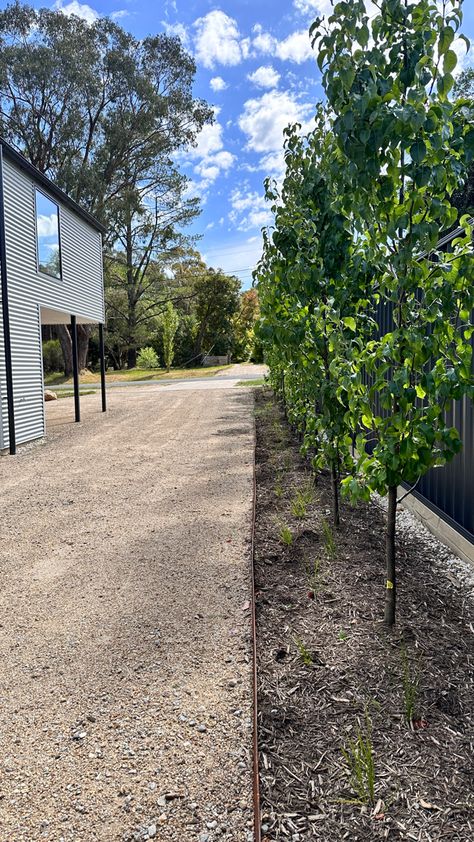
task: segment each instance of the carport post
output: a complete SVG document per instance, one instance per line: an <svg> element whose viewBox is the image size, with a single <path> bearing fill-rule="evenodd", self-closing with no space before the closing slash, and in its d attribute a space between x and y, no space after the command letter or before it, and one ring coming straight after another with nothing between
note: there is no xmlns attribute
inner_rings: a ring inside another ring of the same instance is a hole
<svg viewBox="0 0 474 842"><path fill-rule="evenodd" d="M99 340L100 362L101 384L102 412L106 412L106 395L105 362L104 337L104 327L103 323L99 323Z"/></svg>
<svg viewBox="0 0 474 842"><path fill-rule="evenodd" d="M11 345L8 292L6 250L5 215L3 183L3 149L0 142L0 267L3 323L4 347L7 400L10 455L16 455L16 441L14 411L14 402Z"/></svg>
<svg viewBox="0 0 474 842"><path fill-rule="evenodd" d="M75 315L71 315L72 352L73 370L74 395L75 413L75 422L80 422L80 408L79 385L78 355L77 336L77 324Z"/></svg>

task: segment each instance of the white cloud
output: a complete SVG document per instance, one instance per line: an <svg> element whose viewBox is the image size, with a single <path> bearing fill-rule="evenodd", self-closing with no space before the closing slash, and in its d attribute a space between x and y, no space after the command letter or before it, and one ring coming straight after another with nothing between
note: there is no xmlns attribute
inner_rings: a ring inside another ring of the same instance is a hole
<svg viewBox="0 0 474 842"><path fill-rule="evenodd" d="M195 188L201 197L205 197L207 189L214 183L221 174L227 173L234 163L236 156L224 149L222 124L218 120L219 108L214 108L215 119L212 124L205 125L198 136L197 145L186 152L183 157L188 165L192 165L194 174L200 180L191 182L194 190Z"/></svg>
<svg viewBox="0 0 474 842"><path fill-rule="evenodd" d="M247 45L242 49L239 30L236 21L220 10L213 10L203 17L197 19L193 24L196 31L195 42L195 49L196 59L208 68L213 68L216 63L231 66L240 63L244 55Z"/></svg>
<svg viewBox="0 0 474 842"><path fill-rule="evenodd" d="M252 73L247 75L247 79L260 88L273 88L277 86L281 75L270 65L264 66L262 65Z"/></svg>
<svg viewBox="0 0 474 842"><path fill-rule="evenodd" d="M311 45L307 29L290 34L285 40L277 43L276 50L276 55L283 61L289 60L299 64L309 59L314 58L314 54Z"/></svg>
<svg viewBox="0 0 474 842"><path fill-rule="evenodd" d="M466 43L463 39L457 38L453 42L451 47L455 52L458 59L458 63L453 71L453 75L457 76L466 69L474 65L474 46L470 46L468 50Z"/></svg>
<svg viewBox="0 0 474 842"><path fill-rule="evenodd" d="M211 88L214 92L224 91L228 86L226 82L219 76L212 78L209 83Z"/></svg>
<svg viewBox="0 0 474 842"><path fill-rule="evenodd" d="M290 61L299 64L314 57L307 29L296 31L292 33L285 39L280 41L272 35L264 30L260 24L253 26L253 33L252 46L257 53L265 54L275 56L284 61Z"/></svg>
<svg viewBox="0 0 474 842"><path fill-rule="evenodd" d="M88 25L92 24L102 16L98 11L87 4L78 2L78 0L72 0L64 5L63 0L56 0L52 8L56 11L60 11L68 16L73 15L83 19ZM124 9L120 9L109 14L109 17L115 21L119 20L129 15L128 11Z"/></svg>
<svg viewBox="0 0 474 842"><path fill-rule="evenodd" d="M288 124L298 122L303 125L303 131L309 131L310 127L308 120L309 116L314 110L314 106L309 104L301 104L287 91L282 92L275 90L263 94L260 98L247 100L244 105L244 110L239 119L238 123L240 128L247 136L247 148L257 152L268 153L280 150L283 145L283 130Z"/></svg>
<svg viewBox="0 0 474 842"><path fill-rule="evenodd" d="M333 7L331 0L294 0L293 4L296 10L305 16L311 15L315 17L319 15L328 15L332 13Z"/></svg>
<svg viewBox="0 0 474 842"><path fill-rule="evenodd" d="M230 201L232 209L229 215L230 221L241 231L246 231L271 224L273 216L263 195L255 191L250 191L247 184L242 188L236 188L231 192Z"/></svg>
<svg viewBox="0 0 474 842"><path fill-rule="evenodd" d="M83 4L76 0L72 0L64 6L62 0L56 0L53 7L54 10L63 12L66 16L75 15L83 19L89 24L94 23L100 16L98 12L87 4Z"/></svg>
<svg viewBox="0 0 474 842"><path fill-rule="evenodd" d="M183 24L181 23L170 24L165 21L161 21L167 35L177 37L181 40L183 46L187 49L189 49L191 45L191 40L188 32Z"/></svg>
<svg viewBox="0 0 474 842"><path fill-rule="evenodd" d="M217 119L220 109L215 107L214 112L215 119L213 123L204 125L197 138L197 145L191 149L186 153L186 157L195 159L198 158L203 158L213 153L217 152L223 148L223 142L222 137L223 129L222 125Z"/></svg>

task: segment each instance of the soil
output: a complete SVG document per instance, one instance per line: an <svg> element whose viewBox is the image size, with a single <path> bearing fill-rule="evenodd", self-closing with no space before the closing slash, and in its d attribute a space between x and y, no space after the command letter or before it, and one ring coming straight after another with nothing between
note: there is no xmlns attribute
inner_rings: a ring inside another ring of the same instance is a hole
<svg viewBox="0 0 474 842"><path fill-rule="evenodd" d="M219 390L176 392L159 385L110 391L108 414L100 413L100 395L81 398L82 422L74 425L72 398L47 404L47 440L19 448L17 456L0 456L0 627L0 842L93 842L129 842L156 838L159 842L252 841L251 696L249 593L251 515L253 480L253 399L250 389L223 388Z"/></svg>
<svg viewBox="0 0 474 842"><path fill-rule="evenodd" d="M411 536L398 535L399 596L396 629L389 631L382 626L384 593L384 512L375 502L353 506L343 501L340 528L331 527L331 496L329 476L319 476L315 486L310 471L269 390L257 392L257 504L255 563L258 638L260 779L262 807L262 831L265 842L276 840L335 842L339 840L425 840L433 842L467 842L474 837L474 719L474 626L470 596L463 585L439 574L435 540L431 547ZM359 784L349 772L351 759L363 746L375 769L373 792L362 767ZM298 490L312 499L303 518L295 516L294 509Z"/></svg>

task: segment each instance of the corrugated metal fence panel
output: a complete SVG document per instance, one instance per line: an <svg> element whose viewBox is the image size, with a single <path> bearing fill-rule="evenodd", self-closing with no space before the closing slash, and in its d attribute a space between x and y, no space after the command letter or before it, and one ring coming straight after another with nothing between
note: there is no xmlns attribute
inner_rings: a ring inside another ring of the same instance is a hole
<svg viewBox="0 0 474 842"><path fill-rule="evenodd" d="M448 423L458 429L463 445L462 451L447 465L430 470L419 482L414 494L462 533L466 538L474 543L474 405L470 398L466 397L461 401L455 401L447 414ZM392 305L380 303L377 307L376 314L380 336L392 330ZM474 335L471 340L474 351Z"/></svg>
<svg viewBox="0 0 474 842"><path fill-rule="evenodd" d="M474 404L466 397L461 401L455 402L449 414L449 419L453 426L457 428L463 442L462 451L449 463L442 467L430 470L422 479L417 487L418 496L432 505L450 522L457 526L464 536L474 543Z"/></svg>
<svg viewBox="0 0 474 842"><path fill-rule="evenodd" d="M60 281L37 272L36 250L35 185L27 175L4 159L5 218L12 359L16 433L18 444L44 435L44 412L41 334L39 306L46 307L93 322L104 321L101 235L68 208L60 206L60 227L62 266L62 277ZM0 351L0 367L2 410L3 448L9 445L3 340Z"/></svg>

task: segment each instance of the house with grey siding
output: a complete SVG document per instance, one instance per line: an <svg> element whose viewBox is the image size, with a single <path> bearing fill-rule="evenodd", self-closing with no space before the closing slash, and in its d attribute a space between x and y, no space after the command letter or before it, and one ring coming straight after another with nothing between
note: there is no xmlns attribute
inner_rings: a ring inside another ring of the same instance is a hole
<svg viewBox="0 0 474 842"><path fill-rule="evenodd" d="M74 370L75 418L80 421L79 384L77 366L77 323L98 324L100 333L102 386L102 407L105 411L105 377L103 347L104 301L102 247L102 226L7 143L0 138L0 275L0 451L9 448L13 454L17 445L45 435L44 386L42 356L42 324L67 324L71 326Z"/></svg>

